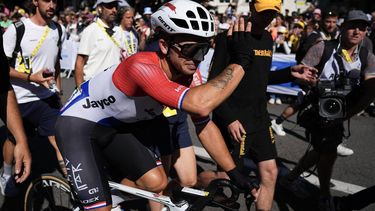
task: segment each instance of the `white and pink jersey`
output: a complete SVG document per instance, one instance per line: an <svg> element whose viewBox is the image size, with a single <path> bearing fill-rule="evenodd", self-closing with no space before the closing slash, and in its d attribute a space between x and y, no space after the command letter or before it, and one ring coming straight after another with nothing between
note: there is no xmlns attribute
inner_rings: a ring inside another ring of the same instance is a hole
<svg viewBox="0 0 375 211"><path fill-rule="evenodd" d="M81 85L81 90L75 92L65 106L61 109L61 116L70 116L77 117L109 126L123 122L130 123L154 118L162 113L163 105L175 108L180 109L185 95L189 89L188 87L194 78L187 76L186 81L182 81L182 85L169 80L160 66L158 57L155 52L141 52L130 57L119 65L109 68Z"/></svg>

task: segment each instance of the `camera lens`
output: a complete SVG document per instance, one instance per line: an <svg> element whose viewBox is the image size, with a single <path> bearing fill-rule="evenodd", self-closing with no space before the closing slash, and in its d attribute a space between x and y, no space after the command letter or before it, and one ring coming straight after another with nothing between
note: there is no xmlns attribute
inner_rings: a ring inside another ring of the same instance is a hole
<svg viewBox="0 0 375 211"><path fill-rule="evenodd" d="M334 115L340 113L342 109L341 102L339 100L335 99L327 99L329 100L325 101L322 107L325 113L329 115Z"/></svg>

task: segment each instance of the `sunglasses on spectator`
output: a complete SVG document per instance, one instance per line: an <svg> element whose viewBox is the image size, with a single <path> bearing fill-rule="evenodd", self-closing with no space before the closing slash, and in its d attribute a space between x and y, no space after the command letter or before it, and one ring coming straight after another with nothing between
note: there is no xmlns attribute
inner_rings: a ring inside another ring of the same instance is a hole
<svg viewBox="0 0 375 211"><path fill-rule="evenodd" d="M118 6L118 2L111 2L109 3L102 3L103 7L107 8L105 9L111 9L119 7Z"/></svg>
<svg viewBox="0 0 375 211"><path fill-rule="evenodd" d="M204 57L207 53L209 51L210 45L209 43L190 43L184 44L172 43L172 47L173 46L178 49L182 56L189 59L201 62L202 60L203 62Z"/></svg>
<svg viewBox="0 0 375 211"><path fill-rule="evenodd" d="M366 31L368 27L367 24L361 22L353 21L355 22L350 22L346 24L346 28L349 29L357 29L357 28L361 31Z"/></svg>

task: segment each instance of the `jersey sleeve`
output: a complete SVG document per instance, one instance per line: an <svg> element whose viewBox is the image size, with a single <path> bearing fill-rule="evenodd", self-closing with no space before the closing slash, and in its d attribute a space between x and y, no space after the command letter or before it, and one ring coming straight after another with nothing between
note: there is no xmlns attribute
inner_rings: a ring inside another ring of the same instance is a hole
<svg viewBox="0 0 375 211"><path fill-rule="evenodd" d="M140 90L145 94L153 98L157 101L164 105L175 108L181 109L182 104L184 97L189 89L188 87L179 84L169 80L166 76L164 72L160 67L155 64L144 63L140 62L135 62L134 59L127 60L119 66L114 75L113 80L117 88L118 88L124 93L128 96L137 96Z"/></svg>

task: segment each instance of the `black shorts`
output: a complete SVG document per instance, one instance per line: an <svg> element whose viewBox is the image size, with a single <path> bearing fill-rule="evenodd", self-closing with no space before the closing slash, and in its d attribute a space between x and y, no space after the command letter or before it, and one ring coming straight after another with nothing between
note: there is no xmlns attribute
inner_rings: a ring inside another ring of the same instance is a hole
<svg viewBox="0 0 375 211"><path fill-rule="evenodd" d="M269 127L258 131L251 133L246 134L245 150L248 149L245 152L247 157L251 159L256 163L258 163L264 161L275 159L277 158L277 153L275 143L275 138L272 129Z"/></svg>
<svg viewBox="0 0 375 211"><path fill-rule="evenodd" d="M110 128L80 118L63 116L58 118L56 125L56 138L58 146L63 156L68 171L69 179L80 201L86 209L92 209L106 206L112 203L110 191L107 181L107 175L104 173L106 164L112 169L116 169L117 176L135 181L147 172L161 164L160 160L156 152L149 149L157 149L157 146L151 146L157 140L169 140L169 131L167 119L162 118L130 124L125 124L120 128ZM147 144L149 148L145 147Z"/></svg>
<svg viewBox="0 0 375 211"><path fill-rule="evenodd" d="M22 118L36 128L40 136L45 136L43 137L51 136L55 136L55 125L57 117L59 112L60 106L60 100L58 96L54 94L50 97L45 99L26 103L19 104L19 107Z"/></svg>
<svg viewBox="0 0 375 211"><path fill-rule="evenodd" d="M266 127L258 131L246 134L245 151L245 157L252 159L256 163L268 160L277 159L277 153L275 143L275 138L272 130L270 127ZM233 145L235 144L228 132L227 129L219 125L218 126L222 133L229 150L230 150L232 154L236 154L235 149L238 149Z"/></svg>

